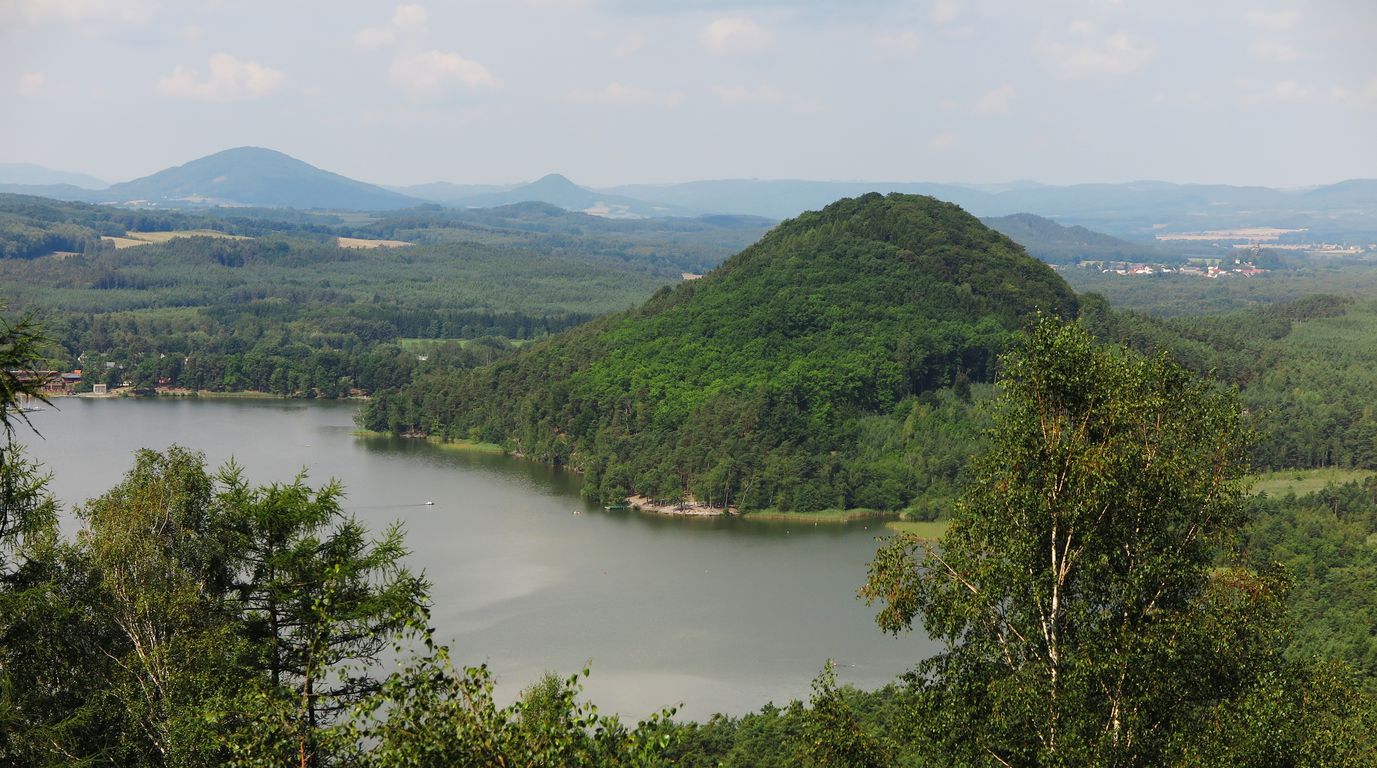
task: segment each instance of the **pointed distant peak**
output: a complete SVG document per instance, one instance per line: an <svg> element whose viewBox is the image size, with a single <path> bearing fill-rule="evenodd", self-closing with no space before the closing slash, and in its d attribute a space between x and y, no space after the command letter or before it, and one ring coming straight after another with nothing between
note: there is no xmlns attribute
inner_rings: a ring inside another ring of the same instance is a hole
<svg viewBox="0 0 1377 768"><path fill-rule="evenodd" d="M229 148L221 152L226 153L257 153L279 155L286 154L277 150L265 147L250 145Z"/></svg>
<svg viewBox="0 0 1377 768"><path fill-rule="evenodd" d="M528 185L534 187L583 189L581 187L562 174L556 173L549 173Z"/></svg>
<svg viewBox="0 0 1377 768"><path fill-rule="evenodd" d="M324 170L279 151L262 147L242 146L217 152L133 181L112 186L109 190L115 200L149 200L172 205L254 205L258 206L355 210L395 209L416 204L416 199Z"/></svg>
<svg viewBox="0 0 1377 768"><path fill-rule="evenodd" d="M297 159L275 149L253 146L241 146L220 151L207 156L201 159L217 158L250 158Z"/></svg>
<svg viewBox="0 0 1377 768"><path fill-rule="evenodd" d="M289 171L296 172L302 171L321 172L317 168L285 153L264 147L244 146L222 150L190 161L179 167L190 169L203 169L210 168L241 172L249 170L276 169L283 172Z"/></svg>

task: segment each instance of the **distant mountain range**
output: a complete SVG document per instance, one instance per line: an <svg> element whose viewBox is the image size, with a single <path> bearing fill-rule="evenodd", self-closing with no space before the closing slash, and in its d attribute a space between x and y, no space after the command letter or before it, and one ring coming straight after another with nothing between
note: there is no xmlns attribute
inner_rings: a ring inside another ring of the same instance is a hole
<svg viewBox="0 0 1377 768"><path fill-rule="evenodd" d="M405 195L440 204L457 206L475 197L512 190L521 185L515 184L460 184L448 182L433 182L422 184L404 186L384 185L385 189Z"/></svg>
<svg viewBox="0 0 1377 768"><path fill-rule="evenodd" d="M1030 255L1051 264L1068 264L1089 260L1139 262L1176 259L1178 255L1150 243L1133 243L1076 225L1065 226L1049 219L1025 212L1001 217L986 217L981 222L1023 246Z"/></svg>
<svg viewBox="0 0 1377 768"><path fill-rule="evenodd" d="M419 204L417 199L320 169L282 153L262 148L244 147L224 151L132 181L113 185L102 192L103 202L143 201L164 204L209 205L238 205L330 209L379 210L403 208Z"/></svg>
<svg viewBox="0 0 1377 768"><path fill-rule="evenodd" d="M348 210L389 210L421 205L421 200L323 170L274 150L252 147L241 147L220 152L137 179L94 190L73 186L0 184L0 191L39 195L83 202L174 207L242 206Z"/></svg>
<svg viewBox="0 0 1377 768"><path fill-rule="evenodd" d="M454 207L485 208L524 202L539 202L611 218L645 218L727 214L783 219L823 207L837 199L873 192L927 195L958 204L972 214L987 218L1029 213L1058 220L1061 225L1081 225L1140 243L1161 232L1262 225L1306 229L1319 239L1365 238L1377 232L1377 180L1351 180L1306 190L1284 190L1264 187L1177 184L1157 181L1053 186L1026 181L981 185L908 182L773 180L724 180L652 185L640 184L596 189L583 187L556 173L526 184L473 185L444 182L385 188L333 174L271 149L244 147L224 151L129 182L98 188L99 179L26 165L0 165L0 191L87 202L175 207L244 206L347 210L388 210L433 203Z"/></svg>
<svg viewBox="0 0 1377 768"><path fill-rule="evenodd" d="M86 189L102 189L109 186L108 182L89 175L56 170L29 163L0 163L0 185L23 185L56 186L63 185Z"/></svg>
<svg viewBox="0 0 1377 768"><path fill-rule="evenodd" d="M1286 190L1262 187L1179 184L1157 181L1053 186L1024 182L986 186L898 182L829 182L794 180L719 180L666 185L629 185L610 188L606 191L698 210L715 210L777 218L789 218L805 210L818 210L836 199L868 192L922 194L955 203L980 217L1000 217L1029 212L1066 223L1084 225L1139 240L1149 239L1160 229L1172 231L1268 224L1273 226L1317 228L1326 232L1358 230L1377 233L1377 180L1351 180L1306 190Z"/></svg>
<svg viewBox="0 0 1377 768"><path fill-rule="evenodd" d="M507 188L484 189L477 187L454 185L420 185L412 187L395 187L396 191L449 205L463 207L486 208L525 202L542 202L572 211L578 211L614 218L648 218L697 215L708 211L721 212L710 208L697 210L656 202L650 202L630 196L595 190L579 186L561 174L549 174L531 183Z"/></svg>

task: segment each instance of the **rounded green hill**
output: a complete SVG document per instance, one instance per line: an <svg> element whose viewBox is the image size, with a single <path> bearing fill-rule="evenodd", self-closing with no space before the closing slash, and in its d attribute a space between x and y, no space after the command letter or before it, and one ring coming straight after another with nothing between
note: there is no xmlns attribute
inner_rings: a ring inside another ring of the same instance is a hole
<svg viewBox="0 0 1377 768"><path fill-rule="evenodd" d="M927 197L873 194L842 201L784 222L758 242L701 279L663 289L640 308L599 320L527 348L513 357L477 371L419 379L399 394L377 398L365 416L368 428L426 432L496 442L529 457L573 466L587 473L590 489L605 500L633 495L751 509L901 508L925 491L935 478L922 453L931 447L925 418L942 409L944 387L963 396L971 383L992 381L997 356L1037 311L1071 317L1078 307L1075 294L1055 272L957 206Z"/></svg>

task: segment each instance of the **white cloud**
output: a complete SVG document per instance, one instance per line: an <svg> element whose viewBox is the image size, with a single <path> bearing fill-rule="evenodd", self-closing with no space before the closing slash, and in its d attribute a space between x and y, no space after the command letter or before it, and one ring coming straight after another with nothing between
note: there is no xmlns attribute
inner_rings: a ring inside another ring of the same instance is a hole
<svg viewBox="0 0 1377 768"><path fill-rule="evenodd" d="M259 98L270 94L278 89L286 79L284 73L258 63L242 61L230 54L218 53L208 58L208 73L202 78L200 72L177 65L172 73L159 79L157 86L157 91L167 97L203 101L229 102Z"/></svg>
<svg viewBox="0 0 1377 768"><path fill-rule="evenodd" d="M1301 17L1299 13L1293 10L1286 10L1273 12L1250 12L1245 15L1245 20L1252 25L1270 29L1287 30L1294 28L1299 22Z"/></svg>
<svg viewBox="0 0 1377 768"><path fill-rule="evenodd" d="M1291 101L1306 98L1310 93L1309 89L1302 85L1297 81L1293 79L1288 79L1277 82L1270 90L1270 94L1274 99L1282 101Z"/></svg>
<svg viewBox="0 0 1377 768"><path fill-rule="evenodd" d="M783 107L799 112L811 113L821 111L822 107L818 102L798 97L778 88L763 85L754 87L744 85L722 86L712 87L713 93L722 101L738 104L760 104Z"/></svg>
<svg viewBox="0 0 1377 768"><path fill-rule="evenodd" d="M1370 104L1377 104L1377 76L1373 76L1359 92L1356 98L1365 103Z"/></svg>
<svg viewBox="0 0 1377 768"><path fill-rule="evenodd" d="M539 9L556 10L582 10L590 7L590 0L524 0L525 4L531 7Z"/></svg>
<svg viewBox="0 0 1377 768"><path fill-rule="evenodd" d="M1298 101L1309 98L1312 94L1311 89L1295 79L1285 79L1269 85L1258 82L1247 82L1243 84L1245 92L1241 99L1244 104L1263 104ZM1332 90L1329 95L1334 96Z"/></svg>
<svg viewBox="0 0 1377 768"><path fill-rule="evenodd" d="M1377 76L1372 76L1357 92L1352 98L1356 103L1372 105L1377 104Z"/></svg>
<svg viewBox="0 0 1377 768"><path fill-rule="evenodd" d="M1078 19L1071 22L1068 26L1068 30L1071 34L1079 36L1084 36L1093 34L1096 29L1095 25L1090 21L1082 19Z"/></svg>
<svg viewBox="0 0 1377 768"><path fill-rule="evenodd" d="M400 4L395 10L392 19L392 25L399 28L416 27L422 26L428 21L428 13L425 7L418 4Z"/></svg>
<svg viewBox="0 0 1377 768"><path fill-rule="evenodd" d="M501 84L486 67L479 63L452 53L433 50L427 52L399 57L393 62L390 72L390 80L397 87L419 94L433 94L445 86L458 85L473 89L495 89Z"/></svg>
<svg viewBox="0 0 1377 768"><path fill-rule="evenodd" d="M932 8L930 15L933 22L940 25L950 24L959 17L963 9L963 4L962 0L936 0Z"/></svg>
<svg viewBox="0 0 1377 768"><path fill-rule="evenodd" d="M976 100L975 109L977 113L985 115L994 115L1007 114L1010 108L1009 104L1015 93L1015 89L1011 86L1006 84L986 92Z"/></svg>
<svg viewBox="0 0 1377 768"><path fill-rule="evenodd" d="M362 48L369 49L381 47L395 42L397 38L397 29L390 27L369 27L360 29L356 31L353 38L356 45Z"/></svg>
<svg viewBox="0 0 1377 768"><path fill-rule="evenodd" d="M646 41L643 35L639 33L632 33L617 44L613 49L614 55L618 57L625 57L635 53L645 47Z"/></svg>
<svg viewBox="0 0 1377 768"><path fill-rule="evenodd" d="M1333 101L1356 106L1377 105L1377 76L1373 76L1364 84L1353 89L1343 85L1336 85L1329 87L1328 96Z"/></svg>
<svg viewBox="0 0 1377 768"><path fill-rule="evenodd" d="M941 151L948 149L956 145L960 138L958 133L951 130L947 130L932 137L929 142L930 148Z"/></svg>
<svg viewBox="0 0 1377 768"><path fill-rule="evenodd" d="M876 47L882 51L890 53L913 53L919 49L919 37L912 29L881 34L876 37L875 42Z"/></svg>
<svg viewBox="0 0 1377 768"><path fill-rule="evenodd" d="M1293 45L1287 43L1271 40L1260 39L1253 42L1250 46L1250 53L1257 58L1282 63L1297 61L1303 57Z"/></svg>
<svg viewBox="0 0 1377 768"><path fill-rule="evenodd" d="M1117 33L1102 37L1097 36L1093 25L1086 22L1075 22L1071 27L1072 40L1044 40L1036 48L1037 53L1062 77L1073 78L1092 76L1118 76L1135 72L1154 59L1157 53L1157 46L1151 40L1137 40L1123 33Z"/></svg>
<svg viewBox="0 0 1377 768"><path fill-rule="evenodd" d="M681 105L685 99L683 93L675 91L663 92L645 88L624 85L614 81L603 88L595 90L574 89L568 94L571 100L579 103L592 104L613 104L617 105L644 104L673 108Z"/></svg>
<svg viewBox="0 0 1377 768"><path fill-rule="evenodd" d="M396 7L389 23L383 26L362 28L355 32L353 38L356 45L366 49L382 47L396 42L404 30L424 28L428 20L428 12L425 7L418 4L401 4Z"/></svg>
<svg viewBox="0 0 1377 768"><path fill-rule="evenodd" d="M743 53L759 51L769 46L773 39L773 35L768 29L749 19L738 17L719 18L711 23L700 33L700 41L710 51L716 54Z"/></svg>
<svg viewBox="0 0 1377 768"><path fill-rule="evenodd" d="M151 19L151 11L146 0L0 0L0 19L15 18L34 24L73 24L91 21L120 21L130 23L142 23Z"/></svg>
<svg viewBox="0 0 1377 768"><path fill-rule="evenodd" d="M23 96L35 96L41 93L45 88L47 84L47 78L41 71L23 72L18 79L18 93Z"/></svg>
<svg viewBox="0 0 1377 768"><path fill-rule="evenodd" d="M745 103L760 100L768 100L770 93L764 88L758 90L742 85L735 86L714 86L712 90L722 100L735 103Z"/></svg>

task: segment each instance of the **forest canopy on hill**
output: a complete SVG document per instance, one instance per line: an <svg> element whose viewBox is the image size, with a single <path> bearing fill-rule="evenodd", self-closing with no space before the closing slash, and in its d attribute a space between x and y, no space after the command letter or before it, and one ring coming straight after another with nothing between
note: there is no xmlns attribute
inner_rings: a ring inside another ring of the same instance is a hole
<svg viewBox="0 0 1377 768"><path fill-rule="evenodd" d="M870 194L789 220L703 279L661 291L639 309L593 322L472 373L423 375L399 392L379 395L362 418L370 429L499 442L520 454L581 469L591 491L608 501L634 494L751 509L902 508L932 487L947 487L955 478L960 454L978 429L968 417L958 435L932 428L934 412L966 409L973 383L989 382L1011 335L1040 312L1069 318L1076 313L1077 297L1051 269L956 206L919 196Z"/></svg>
<svg viewBox="0 0 1377 768"><path fill-rule="evenodd" d="M701 281L664 290L638 310L595 321L472 373L434 366L415 372L407 385L382 391L365 410L362 423L372 430L491 442L540 460L573 466L586 474L588 492L608 502L636 494L671 502L687 499L748 510L876 509L905 511L922 519L942 514L964 479L964 457L982 445L993 360L1036 309L1079 318L1095 336L1152 355L1165 353L1195 372L1239 388L1259 435L1251 456L1258 469L1339 467L1377 469L1377 418L1365 395L1377 387L1377 304L1336 295L1279 296L1225 314L1163 318L1113 307L1097 294L1074 295L1058 276L958 209L929 199L873 196L843 202L790 221ZM1238 292L1223 285L1215 293L1230 307Z"/></svg>

